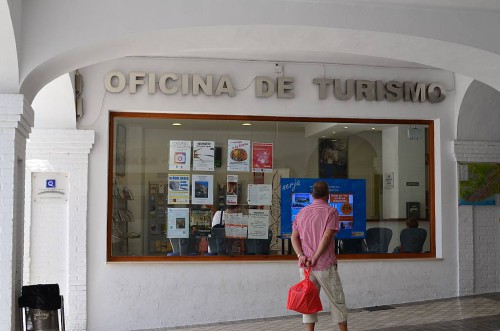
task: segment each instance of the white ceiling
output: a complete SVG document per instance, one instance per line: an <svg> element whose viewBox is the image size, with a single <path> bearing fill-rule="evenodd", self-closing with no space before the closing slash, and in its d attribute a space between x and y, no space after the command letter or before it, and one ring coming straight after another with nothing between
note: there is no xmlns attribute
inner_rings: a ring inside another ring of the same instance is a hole
<svg viewBox="0 0 500 331"><path fill-rule="evenodd" d="M153 119L149 118L137 118L123 117L116 121L127 126L138 126L149 129L170 130L178 130L183 132L190 131L216 132L221 133L228 132L239 132L243 133L260 132L300 132L304 133L304 137L311 138L338 138L366 131L379 131L391 127L398 126L398 124L348 123L334 123L314 122L266 121L224 120L218 119L210 120L188 119L158 118ZM173 126L172 123L180 123L180 126ZM243 126L242 123L250 123L250 126Z"/></svg>
<svg viewBox="0 0 500 331"><path fill-rule="evenodd" d="M332 2L342 4L350 4L359 3L365 5L378 5L401 6L429 7L430 8L456 8L473 9L496 10L500 10L500 1L496 0L332 0L312 0L318 2Z"/></svg>
<svg viewBox="0 0 500 331"><path fill-rule="evenodd" d="M171 58L194 59L224 60L253 61L265 61L281 63L309 63L332 64L366 66L404 68L432 68L432 67L417 63L402 61L394 59L354 54L331 52L294 51L294 52L277 51L253 50L238 51L234 50L224 50L223 55L219 50L201 49L203 50L177 52L173 55L157 56L130 56L127 58Z"/></svg>
<svg viewBox="0 0 500 331"><path fill-rule="evenodd" d="M66 72L91 65L127 56L150 56L229 59L264 61L346 64L391 67L425 68L429 66L455 72L480 81L500 90L500 36L497 32L500 26L500 1L486 0L219 0L214 3L202 0L182 1L159 1L149 7L133 1L116 8L115 2L92 0L81 2L76 6L64 0L52 0L49 5L39 1L23 1L23 20L13 27L22 27L19 49L21 91L29 101L48 82Z"/></svg>

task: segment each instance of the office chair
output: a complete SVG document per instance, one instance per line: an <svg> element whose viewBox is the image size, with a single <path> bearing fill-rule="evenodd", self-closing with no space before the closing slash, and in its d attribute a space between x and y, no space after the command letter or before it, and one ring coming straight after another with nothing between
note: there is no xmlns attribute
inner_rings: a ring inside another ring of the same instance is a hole
<svg viewBox="0 0 500 331"><path fill-rule="evenodd" d="M172 246L172 252L168 253L167 252L167 256L180 256L180 238L170 238L171 248Z"/></svg>
<svg viewBox="0 0 500 331"><path fill-rule="evenodd" d="M189 252L189 240L191 239L185 238L172 238L170 239L171 243L173 252L169 253L167 253L167 256L180 256L193 255L197 255L197 252Z"/></svg>
<svg viewBox="0 0 500 331"><path fill-rule="evenodd" d="M422 253L423 245L425 241L427 236L427 232L425 229L417 228L406 228L401 231L400 238L401 245L400 250L403 253Z"/></svg>
<svg viewBox="0 0 500 331"><path fill-rule="evenodd" d="M339 246L339 253L344 254L353 254L366 253L367 249L366 244L364 239L360 239L356 238L357 239L342 239Z"/></svg>
<svg viewBox="0 0 500 331"><path fill-rule="evenodd" d="M367 229L366 234L366 242L369 253L387 253L388 251L389 244L392 238L393 231L391 229L382 227L373 228Z"/></svg>
<svg viewBox="0 0 500 331"><path fill-rule="evenodd" d="M268 235L268 239L246 239L245 245L246 249L246 254L249 255L269 255L270 253L270 245L272 240L273 234L271 230L269 228Z"/></svg>

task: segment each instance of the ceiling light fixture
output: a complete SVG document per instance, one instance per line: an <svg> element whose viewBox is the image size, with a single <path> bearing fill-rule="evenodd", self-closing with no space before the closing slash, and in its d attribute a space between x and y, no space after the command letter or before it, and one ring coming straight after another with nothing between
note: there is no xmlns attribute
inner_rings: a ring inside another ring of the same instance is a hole
<svg viewBox="0 0 500 331"><path fill-rule="evenodd" d="M242 126L252 126L252 123L243 123Z"/></svg>
<svg viewBox="0 0 500 331"><path fill-rule="evenodd" d="M183 123L174 122L176 123L172 123L172 126L181 126L182 124Z"/></svg>

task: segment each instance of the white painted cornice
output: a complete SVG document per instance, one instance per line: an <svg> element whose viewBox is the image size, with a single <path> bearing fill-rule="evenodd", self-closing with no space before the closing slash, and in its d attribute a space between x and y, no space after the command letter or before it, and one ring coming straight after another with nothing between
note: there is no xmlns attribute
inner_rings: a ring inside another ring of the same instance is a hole
<svg viewBox="0 0 500 331"><path fill-rule="evenodd" d="M0 128L16 128L26 139L31 131L31 128L34 124L34 113L32 108L23 95L19 94L0 94Z"/></svg>
<svg viewBox="0 0 500 331"><path fill-rule="evenodd" d="M454 155L457 162L470 163L500 163L500 142L492 141L454 141Z"/></svg>
<svg viewBox="0 0 500 331"><path fill-rule="evenodd" d="M94 142L95 136L95 132L91 130L82 130L62 129L58 130L52 129L40 129L34 128L29 137L27 144L27 160L34 159L68 158L68 162L72 159L78 159L82 158L87 159Z"/></svg>

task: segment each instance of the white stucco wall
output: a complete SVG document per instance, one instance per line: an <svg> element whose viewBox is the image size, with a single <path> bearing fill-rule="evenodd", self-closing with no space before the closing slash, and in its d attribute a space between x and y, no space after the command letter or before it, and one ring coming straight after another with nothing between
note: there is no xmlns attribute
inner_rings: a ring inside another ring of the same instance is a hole
<svg viewBox="0 0 500 331"><path fill-rule="evenodd" d="M474 287L475 293L489 293L499 291L500 287L500 245L498 241L500 234L500 206L473 206L474 220L474 229L473 233L474 237Z"/></svg>
<svg viewBox="0 0 500 331"><path fill-rule="evenodd" d="M86 312L87 296L86 289L87 261L86 257L87 213L88 158L94 139L94 132L86 130L40 129L34 128L30 134L26 149L26 180L24 236L25 240L24 251L24 264L23 285L57 283L64 298L66 329L71 330L86 330ZM31 179L35 176L57 176L56 187L65 188L68 198L60 201L32 201L36 196L32 196L32 191L40 187Z"/></svg>
<svg viewBox="0 0 500 331"><path fill-rule="evenodd" d="M350 308L456 296L458 287L456 181L455 164L450 152L455 135L453 74L437 70L393 69L347 66L327 66L308 64L285 64L285 75L295 77L295 99L255 99L252 79L258 75L274 76L274 63L205 61L128 58L81 69L85 83L85 116L78 124L80 128L96 130L96 141L89 160L88 263L88 329L93 330L125 330L183 325L284 315L291 314L285 309L287 288L298 280L296 262L184 263L106 263L106 234L108 131L108 110L180 113L331 117L410 119L435 119L436 237L438 259L422 260L360 261L340 261L340 273ZM133 95L127 93L115 94L106 93L103 84L103 76L110 70L191 73L229 74L236 88L250 87L233 98L180 95L166 96L160 93L149 95L144 89ZM336 101L330 93L326 100L319 100L317 88L312 82L313 77L330 77L381 80L441 81L449 91L446 100L440 104L395 102Z"/></svg>

